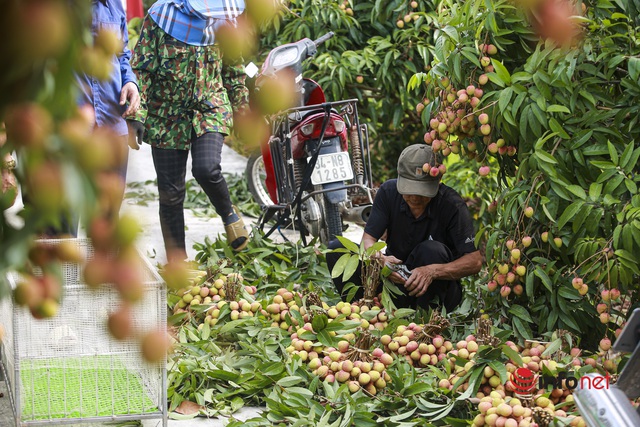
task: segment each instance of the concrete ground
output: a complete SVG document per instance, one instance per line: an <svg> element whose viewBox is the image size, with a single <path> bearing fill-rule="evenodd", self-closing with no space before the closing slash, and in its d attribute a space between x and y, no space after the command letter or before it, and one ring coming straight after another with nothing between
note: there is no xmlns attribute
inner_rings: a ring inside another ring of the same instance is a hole
<svg viewBox="0 0 640 427"><path fill-rule="evenodd" d="M135 200L125 199L121 212L131 213L138 219L144 231L138 241L138 246L142 253L150 258L153 265L166 263L166 259L158 216L158 199L151 200L144 206L135 204ZM187 252L190 259L194 259L196 252L192 247L194 243L204 241L205 235L213 239L225 232L219 217L205 218L194 215L191 211L185 209L186 236ZM149 145L145 144L139 151L130 151L127 178L128 187L133 187L133 182L138 186L140 182L152 181L156 178ZM224 173L244 175L247 159L225 145L222 154L222 169ZM0 427L15 426L4 379L0 377L0 423ZM225 418L196 418L191 420L168 420L168 427L206 427L223 426L227 423ZM234 418L244 420L254 417L262 410L258 407L246 407L234 414ZM354 224L350 224L344 236L359 242L362 236L362 228ZM17 225L21 219L15 214L23 208L19 197L14 207L5 213L8 219ZM114 426L113 422L74 424L85 427ZM143 427L163 426L161 420L143 420ZM244 216L245 222L248 226L255 223L255 218ZM147 189L157 195L157 190L154 184L150 184ZM297 240L297 236L293 233L285 235L290 239ZM273 240L283 239L275 232L272 236ZM188 165L187 180L193 178Z"/></svg>

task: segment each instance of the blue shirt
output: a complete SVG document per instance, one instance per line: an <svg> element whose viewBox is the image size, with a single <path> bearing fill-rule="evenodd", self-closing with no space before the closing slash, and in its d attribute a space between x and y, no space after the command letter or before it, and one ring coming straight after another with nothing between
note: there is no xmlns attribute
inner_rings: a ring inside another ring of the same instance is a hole
<svg viewBox="0 0 640 427"><path fill-rule="evenodd" d="M124 47L121 53L112 57L111 62L113 70L109 79L102 81L94 77L83 74L77 75L81 93L78 101L79 105L92 105L95 111L96 125L100 127L105 126L112 128L119 135L125 135L129 132L125 120L121 117L126 109L126 105L120 105L121 90L124 85L130 82L138 83L129 62L131 53L128 47L128 33L126 15L120 0L108 0L104 1L93 0L92 34L94 39L100 29L110 30L120 35Z"/></svg>

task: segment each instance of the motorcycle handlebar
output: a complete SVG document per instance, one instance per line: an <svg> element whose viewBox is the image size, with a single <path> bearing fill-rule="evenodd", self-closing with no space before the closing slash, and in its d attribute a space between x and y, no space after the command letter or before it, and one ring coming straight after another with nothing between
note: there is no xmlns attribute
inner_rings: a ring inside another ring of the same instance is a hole
<svg viewBox="0 0 640 427"><path fill-rule="evenodd" d="M317 46L318 46L334 36L334 34L333 32L329 32L312 42Z"/></svg>

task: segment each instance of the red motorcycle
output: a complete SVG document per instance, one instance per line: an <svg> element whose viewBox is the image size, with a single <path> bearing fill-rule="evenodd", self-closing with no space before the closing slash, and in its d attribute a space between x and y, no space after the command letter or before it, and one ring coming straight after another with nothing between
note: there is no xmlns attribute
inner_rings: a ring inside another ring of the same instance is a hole
<svg viewBox="0 0 640 427"><path fill-rule="evenodd" d="M261 144L261 150L250 156L246 171L249 189L257 203L261 205L263 213L257 223L261 229L271 220L276 220L266 236L280 227L297 228L304 244L308 235L319 238L323 244L343 233L345 220L364 224L370 212L372 201L371 159L369 149L367 126L359 122L356 99L327 102L322 88L313 80L302 77L302 61L316 54L319 45L333 36L331 32L314 41L307 38L274 48L268 55L256 80L255 90L260 91L261 81L270 78L293 78L297 103L295 107L277 113L267 118L271 131L268 139Z"/></svg>

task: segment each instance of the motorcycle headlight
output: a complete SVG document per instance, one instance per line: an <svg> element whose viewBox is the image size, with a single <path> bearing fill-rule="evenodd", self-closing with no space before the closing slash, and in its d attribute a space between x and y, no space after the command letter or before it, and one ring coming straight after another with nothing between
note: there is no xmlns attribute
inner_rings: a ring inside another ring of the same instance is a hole
<svg viewBox="0 0 640 427"><path fill-rule="evenodd" d="M341 133L345 128L345 122L340 120L336 120L333 122L335 130L337 133Z"/></svg>
<svg viewBox="0 0 640 427"><path fill-rule="evenodd" d="M307 136L311 135L315 127L314 123L309 123L305 125L304 125L300 128L301 132L306 136Z"/></svg>

